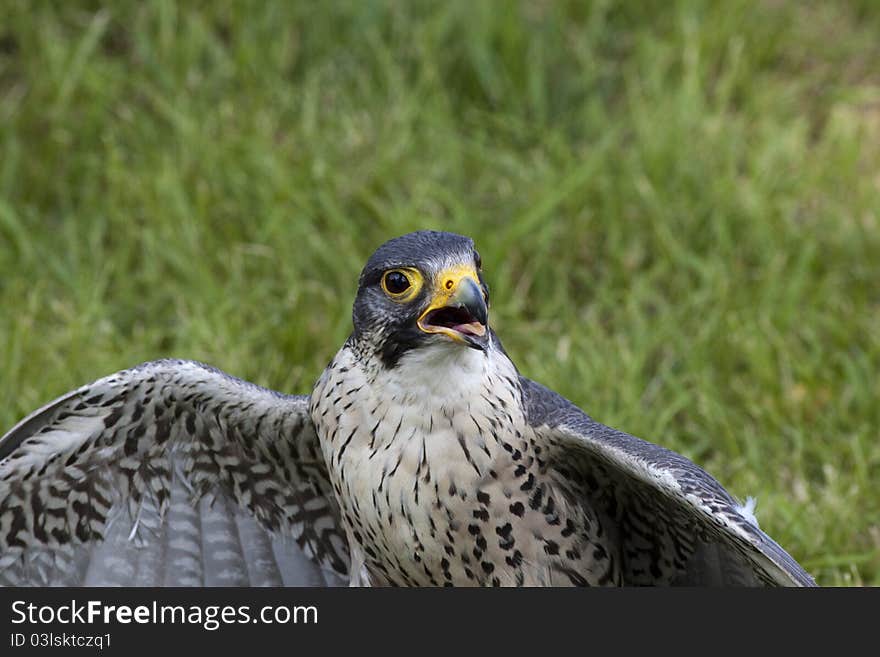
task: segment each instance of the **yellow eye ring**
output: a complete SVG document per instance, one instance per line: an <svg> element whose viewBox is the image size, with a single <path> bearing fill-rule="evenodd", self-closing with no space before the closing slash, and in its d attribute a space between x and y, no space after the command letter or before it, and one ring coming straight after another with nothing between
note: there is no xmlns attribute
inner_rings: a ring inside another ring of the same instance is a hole
<svg viewBox="0 0 880 657"><path fill-rule="evenodd" d="M393 300L400 302L404 302L416 297L422 286L422 279L421 275L417 270L410 268L394 268L386 271L383 275L381 281L381 286L386 295Z"/></svg>

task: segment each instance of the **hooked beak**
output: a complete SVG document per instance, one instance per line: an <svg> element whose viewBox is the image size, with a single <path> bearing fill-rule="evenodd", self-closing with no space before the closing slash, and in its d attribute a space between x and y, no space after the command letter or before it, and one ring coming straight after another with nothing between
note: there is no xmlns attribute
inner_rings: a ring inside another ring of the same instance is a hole
<svg viewBox="0 0 880 657"><path fill-rule="evenodd" d="M486 351L489 339L487 327L488 319L488 306L476 272L473 268L455 268L444 272L437 278L437 288L429 306L419 318L417 324L419 329L425 333L445 335L456 342L462 343L472 348Z"/></svg>

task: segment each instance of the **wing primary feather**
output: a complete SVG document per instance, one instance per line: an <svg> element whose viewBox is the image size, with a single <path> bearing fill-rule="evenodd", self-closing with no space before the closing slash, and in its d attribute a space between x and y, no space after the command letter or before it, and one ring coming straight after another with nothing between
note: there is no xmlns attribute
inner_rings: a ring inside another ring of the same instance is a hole
<svg viewBox="0 0 880 657"><path fill-rule="evenodd" d="M54 578L57 564L78 563L66 571L76 583L117 585L281 583L298 577L282 571L284 567L304 568L304 578L313 577L307 558L318 559L317 567L347 573L348 554L326 470L308 412L308 397L278 394L194 361L164 360L150 362L110 375L62 396L23 419L0 439L0 583L43 583ZM300 539L303 560L276 561L274 541L286 537Z"/></svg>

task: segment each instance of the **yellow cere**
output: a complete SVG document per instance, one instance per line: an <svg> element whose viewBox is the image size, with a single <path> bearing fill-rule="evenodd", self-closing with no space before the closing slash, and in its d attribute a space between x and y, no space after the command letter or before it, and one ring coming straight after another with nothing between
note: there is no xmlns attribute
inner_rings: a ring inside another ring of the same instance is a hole
<svg viewBox="0 0 880 657"><path fill-rule="evenodd" d="M447 305L450 298L456 291L461 280L465 278L470 278L479 285L479 277L475 268L471 265L456 265L445 270L440 273L435 280L435 287L431 303L429 310L444 307Z"/></svg>

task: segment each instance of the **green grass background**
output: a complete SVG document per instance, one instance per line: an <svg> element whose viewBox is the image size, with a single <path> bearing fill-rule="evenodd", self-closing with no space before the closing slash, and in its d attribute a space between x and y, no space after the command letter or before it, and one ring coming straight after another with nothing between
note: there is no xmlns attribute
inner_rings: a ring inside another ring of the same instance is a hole
<svg viewBox="0 0 880 657"><path fill-rule="evenodd" d="M880 6L872 2L731 1L717 2L349 2L122 2L116 3L4 2L0 33L0 429L69 388L145 360L168 356L199 359L280 391L306 392L350 330L350 308L360 267L378 243L412 229L441 227L476 239L493 292L493 323L522 372L560 391L601 421L678 450L706 467L736 495L756 495L760 522L823 584L880 584L880 38Z"/></svg>

